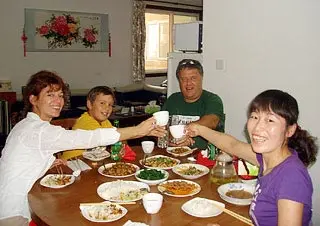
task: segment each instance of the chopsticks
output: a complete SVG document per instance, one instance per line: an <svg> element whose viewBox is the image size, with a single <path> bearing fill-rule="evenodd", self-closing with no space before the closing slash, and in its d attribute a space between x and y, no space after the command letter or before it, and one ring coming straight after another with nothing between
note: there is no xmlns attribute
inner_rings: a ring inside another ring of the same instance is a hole
<svg viewBox="0 0 320 226"><path fill-rule="evenodd" d="M103 205L110 205L110 202L102 202L100 203L80 203L80 206L88 206ZM137 203L133 201L131 202L116 202L112 204L127 205L132 205Z"/></svg>
<svg viewBox="0 0 320 226"><path fill-rule="evenodd" d="M213 203L215 206L227 214L245 223L249 225L254 226L254 225L251 220L241 215L236 213L221 206L217 204Z"/></svg>
<svg viewBox="0 0 320 226"><path fill-rule="evenodd" d="M60 165L58 168L57 164L55 167L58 174L62 177L63 177L63 171Z"/></svg>

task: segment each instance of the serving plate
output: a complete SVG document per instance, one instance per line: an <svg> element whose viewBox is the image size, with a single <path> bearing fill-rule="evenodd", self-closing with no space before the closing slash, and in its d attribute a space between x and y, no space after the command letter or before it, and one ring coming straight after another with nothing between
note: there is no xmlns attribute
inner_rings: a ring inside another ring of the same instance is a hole
<svg viewBox="0 0 320 226"><path fill-rule="evenodd" d="M102 150L98 149L93 149L95 150L85 151L84 151L82 155L83 155L83 157L89 160L94 161L100 161L109 157L110 157L110 153L107 151L105 150L107 149Z"/></svg>
<svg viewBox="0 0 320 226"><path fill-rule="evenodd" d="M199 164L189 163L183 163L185 164L180 164L173 167L173 172L182 177L190 180L199 178L209 173L209 168L205 166Z"/></svg>
<svg viewBox="0 0 320 226"><path fill-rule="evenodd" d="M169 196L176 197L185 197L192 196L200 192L201 191L201 187L199 184L192 181L186 180L174 179L176 180L170 180L163 182L158 185L158 189L160 192ZM188 188L189 185L189 190Z"/></svg>
<svg viewBox="0 0 320 226"><path fill-rule="evenodd" d="M74 183L75 179L76 178L72 175L66 174L63 175L59 174L48 174L40 180L40 184L45 187L52 188L62 188Z"/></svg>
<svg viewBox="0 0 320 226"><path fill-rule="evenodd" d="M192 152L196 149L191 149L191 148L187 146L184 146L180 147L167 147L166 151L170 154L176 157L180 157L190 155L188 154L194 153Z"/></svg>
<svg viewBox="0 0 320 226"><path fill-rule="evenodd" d="M97 188L97 192L100 197L104 199L109 201L120 202L128 202L140 200L143 196L146 193L150 191L150 187L146 184L141 182L133 181L127 181L119 180L117 181L107 182L102 184Z"/></svg>
<svg viewBox="0 0 320 226"><path fill-rule="evenodd" d="M141 182L145 183L149 185L156 185L162 182L167 180L169 176L169 173L167 171L158 169L142 169L138 171L137 171L135 175L136 179ZM160 179L152 180L143 179L139 177L140 173L144 171L148 171L149 170L155 170L159 171L164 174L164 178Z"/></svg>
<svg viewBox="0 0 320 226"><path fill-rule="evenodd" d="M229 183L219 186L217 190L221 198L226 201L233 204L238 205L250 205L252 200L252 198L246 199L242 199L230 197L225 194L229 191L236 190L241 190L246 191L252 194L254 194L255 188L255 186L251 184L239 183Z"/></svg>
<svg viewBox="0 0 320 226"><path fill-rule="evenodd" d="M222 209L225 208L225 204L223 203L208 199L204 198L197 197L188 201L182 205L181 209L188 214L195 217L204 218L212 217L220 215L223 212Z"/></svg>
<svg viewBox="0 0 320 226"><path fill-rule="evenodd" d="M101 222L112 222L118 220L124 216L128 212L127 209L118 204L109 202L104 202L100 204L102 205L96 205L98 204L92 205L80 205L81 214L88 220L94 222L100 223Z"/></svg>
<svg viewBox="0 0 320 226"><path fill-rule="evenodd" d="M110 163L103 165L98 168L99 175L100 174L104 176L112 178L124 178L132 176L140 169L137 165L130 163ZM106 169L110 168L115 165L117 164L125 164L131 166L135 168L135 171L131 173L129 173L125 175L115 175L107 174L103 171Z"/></svg>
<svg viewBox="0 0 320 226"><path fill-rule="evenodd" d="M153 156L146 158L146 162L143 161L145 160L140 160L140 164L147 168L154 169L159 169L168 170L173 168L174 166L179 164L181 160L163 155L156 155L154 156Z"/></svg>

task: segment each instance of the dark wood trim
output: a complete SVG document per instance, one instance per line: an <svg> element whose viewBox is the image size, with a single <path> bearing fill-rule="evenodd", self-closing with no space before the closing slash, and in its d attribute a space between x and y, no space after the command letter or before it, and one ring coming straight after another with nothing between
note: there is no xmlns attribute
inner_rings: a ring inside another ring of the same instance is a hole
<svg viewBox="0 0 320 226"><path fill-rule="evenodd" d="M167 73L147 73L146 72L145 77L149 78L156 77L167 77Z"/></svg>
<svg viewBox="0 0 320 226"><path fill-rule="evenodd" d="M180 12L191 13L195 13L199 14L199 20L202 21L203 17L203 10L189 9L178 8L162 6L150 5L149 6L147 3L146 8L149 9L163 10L170 11ZM172 3L175 4L179 4L177 3Z"/></svg>

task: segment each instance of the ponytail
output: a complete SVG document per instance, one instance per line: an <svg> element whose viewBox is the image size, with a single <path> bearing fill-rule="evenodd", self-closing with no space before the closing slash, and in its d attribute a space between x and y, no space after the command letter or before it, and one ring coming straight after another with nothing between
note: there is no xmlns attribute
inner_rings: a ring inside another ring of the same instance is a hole
<svg viewBox="0 0 320 226"><path fill-rule="evenodd" d="M293 136L289 138L288 142L288 146L293 149L297 151L299 158L304 164L307 167L311 166L315 163L317 154L318 152L318 147L316 143L316 138L310 135L308 131L304 130L301 129L298 125L297 128Z"/></svg>

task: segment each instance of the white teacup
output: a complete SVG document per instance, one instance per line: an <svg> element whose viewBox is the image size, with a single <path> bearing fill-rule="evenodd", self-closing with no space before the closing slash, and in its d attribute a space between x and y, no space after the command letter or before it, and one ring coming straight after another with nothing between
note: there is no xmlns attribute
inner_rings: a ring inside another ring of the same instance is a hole
<svg viewBox="0 0 320 226"><path fill-rule="evenodd" d="M141 144L142 148L144 152L144 153L148 154L152 152L154 148L154 144L155 145L153 141L142 141Z"/></svg>
<svg viewBox="0 0 320 226"><path fill-rule="evenodd" d="M167 111L158 111L160 112L155 112L153 115L156 120L156 124L160 126L164 126L167 125L167 124L169 120L169 112Z"/></svg>
<svg viewBox="0 0 320 226"><path fill-rule="evenodd" d="M174 138L178 139L184 136L185 134L185 125L173 125L169 127L170 132L173 137Z"/></svg>
<svg viewBox="0 0 320 226"><path fill-rule="evenodd" d="M148 214L153 214L158 213L161 208L163 201L163 197L161 194L157 193L148 193L143 196L143 205L145 209Z"/></svg>

